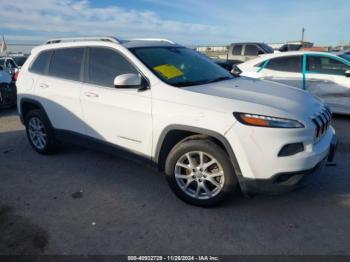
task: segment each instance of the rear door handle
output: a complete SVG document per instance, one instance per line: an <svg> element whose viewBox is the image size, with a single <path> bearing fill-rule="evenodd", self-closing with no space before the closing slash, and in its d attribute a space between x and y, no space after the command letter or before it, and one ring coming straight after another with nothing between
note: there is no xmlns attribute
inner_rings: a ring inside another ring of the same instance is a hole
<svg viewBox="0 0 350 262"><path fill-rule="evenodd" d="M40 86L42 88L49 88L49 85L45 84L46 83L41 83Z"/></svg>
<svg viewBox="0 0 350 262"><path fill-rule="evenodd" d="M84 94L86 97L95 98L99 97L100 96L96 93L92 92L85 92Z"/></svg>

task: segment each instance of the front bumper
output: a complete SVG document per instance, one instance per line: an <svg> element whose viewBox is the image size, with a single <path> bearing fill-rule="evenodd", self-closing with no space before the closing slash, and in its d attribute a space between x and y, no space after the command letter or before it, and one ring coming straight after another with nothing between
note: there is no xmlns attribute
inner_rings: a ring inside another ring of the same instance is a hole
<svg viewBox="0 0 350 262"><path fill-rule="evenodd" d="M309 177L316 174L321 172L327 161L332 162L333 161L337 146L337 139L335 134L332 139L328 154L328 155L319 162L312 168L306 170L291 172L280 173L275 175L268 179L252 179L241 177L240 180L240 185L243 192L247 194L264 193L274 194L288 192L296 189L304 185L305 179Z"/></svg>

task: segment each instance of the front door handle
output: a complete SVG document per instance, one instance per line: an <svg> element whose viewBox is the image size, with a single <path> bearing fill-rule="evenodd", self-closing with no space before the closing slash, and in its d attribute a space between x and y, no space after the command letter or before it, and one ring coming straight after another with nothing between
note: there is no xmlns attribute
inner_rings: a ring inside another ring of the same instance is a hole
<svg viewBox="0 0 350 262"><path fill-rule="evenodd" d="M274 77L271 75L265 75L261 78L266 79L271 79Z"/></svg>
<svg viewBox="0 0 350 262"><path fill-rule="evenodd" d="M84 94L86 97L95 98L99 97L100 96L96 93L92 92L85 92Z"/></svg>
<svg viewBox="0 0 350 262"><path fill-rule="evenodd" d="M49 85L45 84L46 83L41 83L39 86L42 88L49 88Z"/></svg>

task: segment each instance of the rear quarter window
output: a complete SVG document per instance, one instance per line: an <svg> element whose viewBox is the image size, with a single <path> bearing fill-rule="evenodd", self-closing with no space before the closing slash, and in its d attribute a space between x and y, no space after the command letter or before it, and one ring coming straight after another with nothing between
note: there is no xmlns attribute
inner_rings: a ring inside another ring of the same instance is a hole
<svg viewBox="0 0 350 262"><path fill-rule="evenodd" d="M52 52L51 50L47 50L49 51L44 51L40 53L39 54L34 60L29 69L30 72L32 72L40 74L45 74Z"/></svg>

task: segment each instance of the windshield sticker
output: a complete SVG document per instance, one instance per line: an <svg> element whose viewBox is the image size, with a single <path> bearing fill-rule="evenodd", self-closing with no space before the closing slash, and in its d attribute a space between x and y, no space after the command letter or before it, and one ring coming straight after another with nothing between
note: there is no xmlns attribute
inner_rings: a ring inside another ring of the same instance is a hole
<svg viewBox="0 0 350 262"><path fill-rule="evenodd" d="M157 66L153 68L153 69L162 74L162 76L163 76L168 79L175 78L183 75L184 73L179 69L176 66L168 64L164 64L164 65Z"/></svg>

